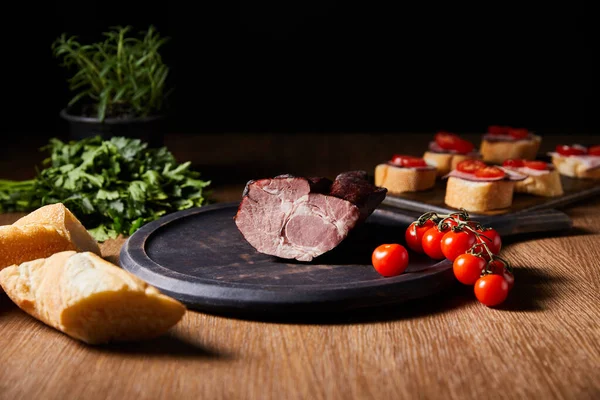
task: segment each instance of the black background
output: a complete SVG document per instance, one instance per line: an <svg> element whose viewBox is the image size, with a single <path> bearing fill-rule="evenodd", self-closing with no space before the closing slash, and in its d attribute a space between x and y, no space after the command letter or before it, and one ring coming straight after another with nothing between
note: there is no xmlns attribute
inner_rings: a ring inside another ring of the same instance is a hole
<svg viewBox="0 0 600 400"><path fill-rule="evenodd" d="M593 84L592 47L588 32L593 20L581 3L528 5L524 2L344 2L306 0L302 1L188 2L117 2L109 1L49 2L41 6L25 2L7 5L3 20L3 57L5 110L4 131L49 135L67 128L57 115L70 97L65 80L67 75L50 53L51 42L63 32L78 35L84 41L94 40L111 25L132 25L139 31L151 23L172 40L163 53L172 70L174 118L171 130L183 132L365 132L427 132L444 129L460 132L479 132L490 124L507 124L526 127L544 133L593 133L599 126L591 117Z"/></svg>

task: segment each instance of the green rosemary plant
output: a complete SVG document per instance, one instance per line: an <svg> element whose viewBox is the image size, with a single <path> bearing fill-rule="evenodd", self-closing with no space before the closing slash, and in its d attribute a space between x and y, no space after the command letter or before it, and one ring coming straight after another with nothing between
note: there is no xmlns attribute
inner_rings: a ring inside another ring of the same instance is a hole
<svg viewBox="0 0 600 400"><path fill-rule="evenodd" d="M113 27L103 34L106 38L103 42L88 44L81 44L75 36L69 36L63 33L52 45L53 56L62 59L62 66L73 72L68 81L70 90L76 93L69 102L70 107L80 102L82 114L95 117L102 121L107 117L135 117L152 115L161 111L170 92L167 88L168 66L164 64L159 51L169 38L162 38L153 26L141 33L140 38L129 34L133 28L127 27Z"/></svg>

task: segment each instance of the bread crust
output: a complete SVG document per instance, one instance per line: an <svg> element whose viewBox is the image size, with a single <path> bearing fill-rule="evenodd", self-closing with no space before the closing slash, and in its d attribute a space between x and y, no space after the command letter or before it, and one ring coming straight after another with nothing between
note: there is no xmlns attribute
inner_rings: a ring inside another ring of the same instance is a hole
<svg viewBox="0 0 600 400"><path fill-rule="evenodd" d="M560 175L557 170L554 170L542 175L529 175L524 181L516 181L514 191L520 193L528 193L534 195L548 197L554 197L563 195L564 192L560 178Z"/></svg>
<svg viewBox="0 0 600 400"><path fill-rule="evenodd" d="M590 169L586 169L586 167L581 161L574 157L563 156L559 155L552 155L552 162L553 164L560 174L571 177L575 178L586 179L600 179L600 168Z"/></svg>
<svg viewBox="0 0 600 400"><path fill-rule="evenodd" d="M98 244L74 215L61 203L41 207L18 220L13 225L0 226L0 270L8 265L17 264L27 261L48 257L57 252L72 250L81 252L88 251L101 255Z"/></svg>
<svg viewBox="0 0 600 400"><path fill-rule="evenodd" d="M48 258L39 259L8 267L0 271L0 284L12 301L24 311L48 325L74 338L90 344L147 339L161 335L180 320L185 312L185 306L173 299L162 294L156 289L130 273L106 261L94 253L86 252L65 251L57 253Z"/></svg>
<svg viewBox="0 0 600 400"><path fill-rule="evenodd" d="M462 154L440 153L426 151L423 156L424 159L428 165L436 166L437 172L437 176L443 176L447 174L454 169L459 162L469 159L480 159L480 156L475 157Z"/></svg>
<svg viewBox="0 0 600 400"><path fill-rule="evenodd" d="M470 212L484 212L509 208L512 204L514 189L514 182L506 180L487 182L480 182L470 181L455 177L449 177L448 179L445 197L445 203L449 206L458 209L462 208Z"/></svg>
<svg viewBox="0 0 600 400"><path fill-rule="evenodd" d="M437 173L435 169L421 169L397 167L384 163L376 166L375 171L375 185L381 187L388 189L388 194L400 194L406 192L424 191L432 188L435 184Z"/></svg>
<svg viewBox="0 0 600 400"><path fill-rule="evenodd" d="M485 139L482 139L480 150L483 160L485 163L501 164L508 159L514 159L535 160L541 143L541 137L535 134L532 140L506 141L489 141Z"/></svg>

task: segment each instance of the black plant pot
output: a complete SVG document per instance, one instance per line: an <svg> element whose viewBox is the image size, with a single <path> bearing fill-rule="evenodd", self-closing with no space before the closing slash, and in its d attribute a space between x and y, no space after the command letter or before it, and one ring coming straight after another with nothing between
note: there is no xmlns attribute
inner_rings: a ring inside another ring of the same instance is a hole
<svg viewBox="0 0 600 400"><path fill-rule="evenodd" d="M116 136L121 136L138 139L148 143L150 147L159 147L163 145L166 120L165 115L160 115L136 118L107 118L103 121L93 118L76 115L69 113L68 109L63 109L59 115L69 123L69 136L71 140L79 140L90 137L100 136L104 139L109 139Z"/></svg>

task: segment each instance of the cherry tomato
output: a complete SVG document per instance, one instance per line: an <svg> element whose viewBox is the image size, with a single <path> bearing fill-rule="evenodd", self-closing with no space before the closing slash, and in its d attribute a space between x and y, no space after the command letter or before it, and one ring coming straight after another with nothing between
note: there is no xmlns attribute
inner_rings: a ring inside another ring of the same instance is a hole
<svg viewBox="0 0 600 400"><path fill-rule="evenodd" d="M466 285L474 285L476 281L480 278L481 274L485 267L487 262L484 258L472 255L473 254L461 254L454 260L453 267L454 274L458 281Z"/></svg>
<svg viewBox="0 0 600 400"><path fill-rule="evenodd" d="M524 160L524 166L531 169L540 170L547 170L548 166L546 162L540 161L532 161Z"/></svg>
<svg viewBox="0 0 600 400"><path fill-rule="evenodd" d="M502 246L502 241L500 236L496 230L492 228L481 230L475 230L479 233L486 236L477 236L477 242L481 243L485 243L490 251L494 254L499 254Z"/></svg>
<svg viewBox="0 0 600 400"><path fill-rule="evenodd" d="M422 246L424 253L433 259L440 260L444 259L445 257L441 249L441 241L443 237L447 231L439 231L436 226L426 231L422 239Z"/></svg>
<svg viewBox="0 0 600 400"><path fill-rule="evenodd" d="M474 173L475 177L486 178L500 178L505 176L505 172L498 168L493 166L486 166L486 167L479 169L477 169Z"/></svg>
<svg viewBox="0 0 600 400"><path fill-rule="evenodd" d="M503 263L497 260L495 260L490 263L490 268L494 274L496 274L502 276L506 281L508 285L509 291L513 288L514 284L514 275L509 272L505 267Z"/></svg>
<svg viewBox="0 0 600 400"><path fill-rule="evenodd" d="M528 130L524 128L509 128L507 134L516 139L522 139L526 138L529 134Z"/></svg>
<svg viewBox="0 0 600 400"><path fill-rule="evenodd" d="M422 239L426 231L433 227L435 225L432 220L427 220L423 226L417 226L415 222L411 223L407 229L405 233L405 238L407 246L412 250L418 253L424 253L422 246Z"/></svg>
<svg viewBox="0 0 600 400"><path fill-rule="evenodd" d="M457 170L461 172L468 173L474 173L476 170L487 167L485 163L479 160L471 159L467 159L469 160L464 160L458 163L456 167Z"/></svg>
<svg viewBox="0 0 600 400"><path fill-rule="evenodd" d="M404 246L397 244L382 244L376 248L372 254L372 262L373 266L379 274L386 277L399 275L404 272L408 265L408 252Z"/></svg>
<svg viewBox="0 0 600 400"><path fill-rule="evenodd" d="M453 261L460 255L466 253L476 242L476 238L473 233L466 231L460 231L456 232L451 230L443 235L440 246L445 257L451 261Z"/></svg>
<svg viewBox="0 0 600 400"><path fill-rule="evenodd" d="M558 145L556 148L556 152L563 156L578 155L584 155L588 152L587 151L584 147L578 146L562 145Z"/></svg>
<svg viewBox="0 0 600 400"><path fill-rule="evenodd" d="M507 167L519 168L524 166L524 160L518 159L508 159L503 162L502 166Z"/></svg>
<svg viewBox="0 0 600 400"><path fill-rule="evenodd" d="M508 129L511 127L494 125L488 127L488 133L494 135L504 135L508 134Z"/></svg>
<svg viewBox="0 0 600 400"><path fill-rule="evenodd" d="M416 157L403 155L394 155L392 159L392 163L404 167L423 167L427 166L425 159Z"/></svg>
<svg viewBox="0 0 600 400"><path fill-rule="evenodd" d="M507 282L501 275L493 274L489 274L480 278L475 282L474 289L475 295L479 302L489 307L494 307L505 301L509 291L509 287Z"/></svg>
<svg viewBox="0 0 600 400"><path fill-rule="evenodd" d="M593 146L588 149L588 155L600 156L600 145L595 145L597 146Z"/></svg>
<svg viewBox="0 0 600 400"><path fill-rule="evenodd" d="M474 150L474 145L470 142L461 138L457 135L451 133L443 132L438 132L435 136L435 140L438 145L442 148L448 150L452 150L456 151L460 153L468 153Z"/></svg>

